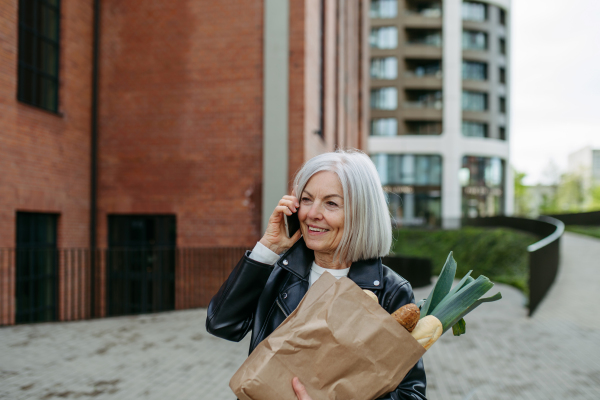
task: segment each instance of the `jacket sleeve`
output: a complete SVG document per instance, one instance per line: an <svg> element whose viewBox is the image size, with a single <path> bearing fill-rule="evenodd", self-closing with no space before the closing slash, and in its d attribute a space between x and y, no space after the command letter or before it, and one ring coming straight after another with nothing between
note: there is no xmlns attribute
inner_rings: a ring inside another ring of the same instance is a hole
<svg viewBox="0 0 600 400"><path fill-rule="evenodd" d="M272 265L265 264L249 258L250 252L246 252L217 293L210 302L207 313L206 328L209 333L227 340L236 341L242 340L251 328L258 300L273 269Z"/></svg>
<svg viewBox="0 0 600 400"><path fill-rule="evenodd" d="M426 377L422 357L409 372L395 390L379 398L382 400L426 400L425 394L426 384ZM411 303L415 303L412 288L407 281L403 282L389 299L385 299L386 303L384 307L387 311L391 313L406 304Z"/></svg>

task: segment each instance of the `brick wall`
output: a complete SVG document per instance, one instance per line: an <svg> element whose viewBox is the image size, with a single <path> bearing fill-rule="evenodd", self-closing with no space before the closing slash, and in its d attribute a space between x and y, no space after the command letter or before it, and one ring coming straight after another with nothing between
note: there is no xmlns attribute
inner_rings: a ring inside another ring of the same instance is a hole
<svg viewBox="0 0 600 400"><path fill-rule="evenodd" d="M89 213L91 70L92 46L92 0L61 0L59 114L50 113L17 101L17 72L18 0L0 2L0 149L0 247L15 247L16 211L23 211L60 213L58 231L58 247L83 247L89 244ZM12 323L14 316L14 265L0 263L0 305L0 324Z"/></svg>
<svg viewBox="0 0 600 400"><path fill-rule="evenodd" d="M177 246L252 246L260 236L260 200L262 173L262 48L263 2L239 0L216 2L145 0L104 0L103 4L100 79L100 115L98 245L107 245L107 214L172 214L177 216Z"/></svg>

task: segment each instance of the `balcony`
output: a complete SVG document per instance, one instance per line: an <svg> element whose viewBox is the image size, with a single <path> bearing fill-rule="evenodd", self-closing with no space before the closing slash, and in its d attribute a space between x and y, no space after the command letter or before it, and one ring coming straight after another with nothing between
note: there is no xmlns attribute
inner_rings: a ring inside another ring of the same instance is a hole
<svg viewBox="0 0 600 400"><path fill-rule="evenodd" d="M405 96L404 109L427 109L442 110L442 90L405 90Z"/></svg>
<svg viewBox="0 0 600 400"><path fill-rule="evenodd" d="M441 60L415 59L407 59L405 63L404 84L405 88L424 89L441 89L442 85L442 77Z"/></svg>
<svg viewBox="0 0 600 400"><path fill-rule="evenodd" d="M442 7L440 2L407 1L407 6L404 15L405 16L404 21L405 26L411 28L442 28Z"/></svg>
<svg viewBox="0 0 600 400"><path fill-rule="evenodd" d="M434 1L412 0L406 0L406 5L405 14L408 16L414 16L433 19L434 18L442 18L442 5L440 1Z"/></svg>

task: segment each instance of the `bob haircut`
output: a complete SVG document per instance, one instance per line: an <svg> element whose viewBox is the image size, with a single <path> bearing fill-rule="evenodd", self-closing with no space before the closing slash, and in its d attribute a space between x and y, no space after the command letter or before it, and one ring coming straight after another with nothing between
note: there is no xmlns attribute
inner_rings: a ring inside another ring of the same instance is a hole
<svg viewBox="0 0 600 400"><path fill-rule="evenodd" d="M296 174L294 181L294 185L296 196L301 197L305 187L312 176L322 171L330 171L336 173L342 185L344 200L344 231L339 245L334 254L334 260L338 257L340 262L352 262L386 256L389 252L392 242L392 227L390 213L380 179L374 164L368 156L359 150L339 150L319 155L307 161Z"/></svg>

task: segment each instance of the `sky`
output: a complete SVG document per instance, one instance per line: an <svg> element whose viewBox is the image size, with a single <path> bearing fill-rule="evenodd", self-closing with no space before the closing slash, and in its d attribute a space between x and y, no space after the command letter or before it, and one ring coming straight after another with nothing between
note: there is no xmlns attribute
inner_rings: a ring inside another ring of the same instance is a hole
<svg viewBox="0 0 600 400"><path fill-rule="evenodd" d="M600 150L600 0L512 0L512 55L511 108L511 163L517 171L527 173L525 184L548 183L551 162L563 173L567 167L568 154L589 145Z"/></svg>

